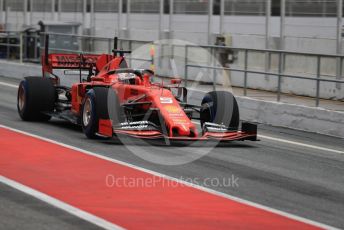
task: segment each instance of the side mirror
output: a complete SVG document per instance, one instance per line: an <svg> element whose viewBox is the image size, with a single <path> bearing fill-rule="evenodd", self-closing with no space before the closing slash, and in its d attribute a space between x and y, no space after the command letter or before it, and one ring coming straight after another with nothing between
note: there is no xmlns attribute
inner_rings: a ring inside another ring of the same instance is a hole
<svg viewBox="0 0 344 230"><path fill-rule="evenodd" d="M181 84L182 80L179 78L175 78L171 79L171 84L179 84L177 85Z"/></svg>

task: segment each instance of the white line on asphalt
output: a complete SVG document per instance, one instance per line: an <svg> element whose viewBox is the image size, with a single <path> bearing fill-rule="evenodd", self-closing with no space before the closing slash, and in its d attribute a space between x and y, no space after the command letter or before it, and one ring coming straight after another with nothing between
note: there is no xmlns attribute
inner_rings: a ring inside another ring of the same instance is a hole
<svg viewBox="0 0 344 230"><path fill-rule="evenodd" d="M1 182L13 188L32 196L51 205L63 210L71 214L89 222L98 226L105 229L123 229L123 228L119 226L100 218L68 204L54 198L50 196L33 189L10 179L0 175L0 182Z"/></svg>
<svg viewBox="0 0 344 230"><path fill-rule="evenodd" d="M247 205L270 212L298 221L302 222L322 228L327 229L337 229L337 228L311 220L288 213L272 208L259 204L233 196L214 190L184 181L164 174L134 165L108 157L76 147L69 145L43 137L23 131L6 126L0 124L0 128L3 128L32 137L68 148L76 151L108 161L122 165L128 167L160 177L180 183L194 188L205 192L225 198Z"/></svg>
<svg viewBox="0 0 344 230"><path fill-rule="evenodd" d="M337 150L335 149L331 149L329 148L312 145L299 142L292 141L278 138L262 135L258 135L259 138L267 139L269 140L276 141L289 144L295 145L308 148L330 152L342 154L344 154L344 151Z"/></svg>
<svg viewBox="0 0 344 230"><path fill-rule="evenodd" d="M8 83L2 82L0 82L0 85L7 86L13 88L18 88L18 85Z"/></svg>

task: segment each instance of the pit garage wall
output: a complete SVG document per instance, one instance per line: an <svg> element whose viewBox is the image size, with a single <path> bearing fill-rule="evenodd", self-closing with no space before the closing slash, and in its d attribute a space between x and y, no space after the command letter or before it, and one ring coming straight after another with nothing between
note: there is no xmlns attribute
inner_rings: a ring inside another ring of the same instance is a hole
<svg viewBox="0 0 344 230"><path fill-rule="evenodd" d="M286 104L287 103L281 103L258 100L246 97L237 97L239 105L241 119L243 120L280 127L285 127L293 129L301 130L344 138L344 112L340 112L310 107ZM5 61L0 61L0 76L5 76L18 79L22 79L26 76L41 76L41 69L39 65L31 64L22 64ZM206 92L190 90L189 93L189 103L199 104L205 93ZM78 77L72 78L70 76L61 82L69 85L74 81L78 81Z"/></svg>
<svg viewBox="0 0 344 230"><path fill-rule="evenodd" d="M285 27L286 41L285 50L320 53L336 53L336 18L321 18L287 17ZM232 47L253 48L265 48L265 17L255 16L224 16L224 35L232 40ZM175 14L173 18L173 38L189 41L196 44L207 44L208 40L207 31L208 15L189 15ZM159 14L130 14L130 28L127 29L126 14L122 14L122 19L120 29L120 37L150 41L159 39ZM118 34L117 13L95 13L95 35L102 37L112 37ZM300 57L290 57L286 62L286 73L304 76L313 76L316 69L316 59ZM282 92L314 97L316 82L312 81L303 81L295 79L283 79ZM277 90L277 78L273 76L265 76L250 74L248 83L250 88L272 91ZM344 85L340 86L333 83L321 83L320 91L320 98L344 99ZM270 48L279 49L280 17L271 17L271 31ZM322 78L335 79L336 61L329 59L322 59ZM24 20L22 12L11 12L8 18L9 30L20 30ZM265 60L258 55L252 55L248 65L254 69L265 70ZM61 18L65 21L83 21L82 13L61 13ZM233 86L243 86L243 74L232 72L230 80ZM219 31L219 16L212 16L212 44ZM37 24L40 19L51 20L51 13L36 12L33 16L33 24ZM163 15L162 26L164 32L160 34L160 38L168 38L169 16ZM158 74L167 75L171 72L169 60L165 60L165 64L157 67ZM184 77L184 62L176 60L179 76ZM239 54L238 58L232 67L242 67L244 62L243 54ZM84 30L89 32L90 24L90 14L88 13L85 18ZM276 69L278 64L278 58L273 56L271 69ZM190 70L189 79L196 78L198 71ZM108 50L107 45L98 44L97 50ZM222 83L221 76L216 82ZM54 14L55 20L58 14ZM214 81L210 79L206 81Z"/></svg>
<svg viewBox="0 0 344 230"><path fill-rule="evenodd" d="M285 29L286 50L290 50L304 52L327 53L336 53L336 18L298 17L286 17ZM232 45L236 47L251 48L265 48L265 17L261 16L224 16L224 34L232 36ZM184 39L199 44L207 44L208 40L207 35L207 29L208 15L191 15L175 14L172 21L174 36L179 39ZM159 14L136 14L132 13L130 17L130 33L122 35L128 35L131 39L146 40L157 40L159 37L158 29L159 23ZM96 36L113 37L118 30L117 21L118 18L116 13L95 13ZM271 22L270 27L271 35L270 48L278 48L278 43L280 31L280 17L271 17ZM10 11L8 18L8 26L7 30L21 30L24 20L22 12ZM52 20L53 17L57 19L57 13L53 16L49 12L34 12L32 25L37 25L38 21L43 20ZM74 21L83 22L82 13L69 13L61 12L62 21ZM212 34L219 34L219 16L214 15L212 18ZM169 16L165 14L163 17L162 24L163 31L167 31L169 26ZM121 24L121 31L125 30L127 25L126 18L128 17L123 12ZM86 13L84 28L90 28L90 14ZM28 12L26 22L30 22L30 15ZM2 21L5 22L5 12Z"/></svg>

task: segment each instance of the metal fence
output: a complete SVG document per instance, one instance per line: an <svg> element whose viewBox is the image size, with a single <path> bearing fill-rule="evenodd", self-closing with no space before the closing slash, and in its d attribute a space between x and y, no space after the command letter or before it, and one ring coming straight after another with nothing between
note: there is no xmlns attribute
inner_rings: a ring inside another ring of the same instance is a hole
<svg viewBox="0 0 344 230"><path fill-rule="evenodd" d="M333 75L325 75L322 70L323 62L328 59L334 60L339 67L340 77L342 76L343 68L344 55L337 55L295 52L278 50L237 48L233 47L219 46L206 46L184 45L178 48L183 48L185 52L184 73L184 82L187 87L190 80L190 69L209 69L213 78L213 87L215 90L218 85L216 78L218 73L215 71L228 71L242 73L239 77L243 79L243 83L242 87L244 96L247 96L248 89L253 89L248 83L255 78L254 75L258 75L272 77L277 79L276 90L270 90L276 93L276 100L280 101L283 94L284 83L283 79L296 79L301 80L304 86L315 85L315 92L314 96L315 106L318 107L321 97L321 90L325 83L331 83L336 84L338 88L344 89L344 81L336 78L336 70ZM21 62L26 61L30 61L39 62L44 43L43 39L45 34L29 35L22 33L7 32L0 37L0 58L16 59ZM53 45L50 46L50 52L69 53L90 53L88 54L111 53L113 46L113 39L94 36L70 35L55 33L49 33ZM224 67L222 65L204 64L205 65L191 63L187 61L192 49L208 49L213 57L218 57L218 54L230 50L234 56L241 57L241 62ZM295 74L286 72L286 60L289 58L295 59L295 56L307 57L316 60L316 69L306 76L301 74ZM119 44L123 49L134 50L140 48L142 45L155 46L155 49L159 49L159 44L155 44L151 42L135 40L119 39ZM130 66L135 62L147 63L148 68L153 68L155 55L150 54L151 50L145 49L146 57L128 56ZM260 53L262 57L268 57L269 69L262 68L258 69L251 66L249 62L251 56ZM62 46L57 46L59 41L63 41ZM172 45L172 50L178 46L179 45ZM172 51L171 58L175 57ZM275 66L270 66L273 61ZM164 52L161 50L155 53Z"/></svg>
<svg viewBox="0 0 344 230"><path fill-rule="evenodd" d="M0 33L0 58L11 60L19 60L20 63L25 62L40 62L40 55L42 54L44 47L44 39L46 34L49 34L50 40L49 52L68 53L76 53L91 54L108 53L112 53L114 38L109 38L94 36L74 35L58 33L41 33L32 35L28 35L24 32L14 32L8 31L6 32ZM153 44L153 42L128 39L119 39L119 46L124 49L131 50L141 46ZM136 61L147 62L151 65L154 64L154 59L148 53L147 58L128 56L128 61Z"/></svg>
<svg viewBox="0 0 344 230"><path fill-rule="evenodd" d="M22 52L23 46L23 35L22 33L12 32L3 32L5 33L0 33L0 58L13 59L19 59L21 63L23 60L23 50Z"/></svg>
<svg viewBox="0 0 344 230"><path fill-rule="evenodd" d="M281 98L283 83L282 79L299 79L303 80L303 86L307 87L307 82L314 82L315 86L315 106L319 107L321 83L336 83L339 89L344 86L344 80L334 79L322 78L321 69L321 61L326 58L335 58L339 64L339 71L342 72L342 65L344 59L344 55L335 55L325 54L307 53L295 52L278 50L260 49L252 49L218 46L202 46L186 45L185 50L185 84L187 87L189 74L188 71L191 68L197 68L214 70L212 74L213 78L213 88L216 89L217 80L216 79L216 70L221 70L244 73L244 82L243 86L244 96L247 96L249 74L256 74L266 76L273 76L277 78L276 100L279 102ZM226 49L237 52L244 52L244 63L243 68L228 67L209 65L198 65L187 63L190 48L199 48L210 49L210 53L214 54L221 50L226 50ZM307 76L288 74L284 72L285 66L285 60L288 55L299 55L313 57L316 59L316 65L315 76ZM272 55L278 55L278 66L277 71L271 71L270 67L268 71L260 70L254 70L248 65L249 53L258 52L263 53L268 56L268 60L271 64L271 59ZM336 75L330 77L336 78Z"/></svg>

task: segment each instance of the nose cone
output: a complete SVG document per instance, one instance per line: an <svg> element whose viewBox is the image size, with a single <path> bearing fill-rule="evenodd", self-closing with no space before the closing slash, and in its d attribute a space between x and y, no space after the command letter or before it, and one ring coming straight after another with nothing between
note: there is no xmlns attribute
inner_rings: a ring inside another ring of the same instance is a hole
<svg viewBox="0 0 344 230"><path fill-rule="evenodd" d="M173 138L174 137L194 137L196 135L195 128L193 124L183 123L185 124L177 124L173 125L172 129L171 129Z"/></svg>
<svg viewBox="0 0 344 230"><path fill-rule="evenodd" d="M187 125L183 124L179 124L179 125L174 126L173 131L173 135L176 135L177 134L177 136L189 136L190 134L190 129ZM177 133L176 132L177 130Z"/></svg>
<svg viewBox="0 0 344 230"><path fill-rule="evenodd" d="M164 90L163 92L159 91L158 94L154 95L155 103L160 110L161 114L163 117L167 127L168 127L170 137L194 137L198 135L197 130L195 126L190 119L185 113L183 109L170 91Z"/></svg>

